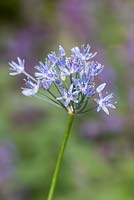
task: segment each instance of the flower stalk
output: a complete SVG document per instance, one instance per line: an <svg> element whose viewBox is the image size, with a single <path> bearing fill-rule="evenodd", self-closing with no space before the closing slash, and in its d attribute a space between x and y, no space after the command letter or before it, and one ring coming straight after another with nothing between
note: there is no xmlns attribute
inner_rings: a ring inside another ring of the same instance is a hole
<svg viewBox="0 0 134 200"><path fill-rule="evenodd" d="M68 139L69 139L69 137L71 129L74 119L75 114L74 113L70 113L69 116L68 120L68 124L64 135L63 142L61 146L61 147L58 157L55 169L52 180L48 196L47 200L52 200L54 195L54 193L56 186L60 170L64 154Z"/></svg>
<svg viewBox="0 0 134 200"><path fill-rule="evenodd" d="M68 123L57 161L55 170L53 176L47 200L52 200L56 186L65 150L70 133L74 118L75 114L79 115L88 112L96 107L99 113L101 109L109 116L109 108L116 108L112 101L113 97L113 93L108 94L108 92L106 96L103 95L104 91L103 91L106 86L106 83L101 83L98 87L96 83L96 78L103 70L105 67L95 60L94 59L97 53L91 53L89 44L79 47L73 47L71 50L71 54L68 58L64 49L60 44L58 49L58 53L52 52L48 54L44 62L40 62L35 66L36 71L32 77L25 69L25 59L22 60L18 57L16 62L13 61L9 62L10 70L11 70L10 75L15 76L21 74L25 75L27 79L24 79L26 87L22 87L22 94L26 96L34 96L47 102L51 103L51 104L64 109L69 115ZM95 107L88 108L89 104L92 100L96 103Z"/></svg>

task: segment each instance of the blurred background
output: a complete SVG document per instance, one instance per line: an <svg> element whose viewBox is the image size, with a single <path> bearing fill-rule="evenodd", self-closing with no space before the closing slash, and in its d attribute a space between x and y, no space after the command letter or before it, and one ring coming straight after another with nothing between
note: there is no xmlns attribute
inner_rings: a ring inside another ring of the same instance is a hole
<svg viewBox="0 0 134 200"><path fill-rule="evenodd" d="M63 111L33 98L27 98L22 95L20 91L23 81L21 76L13 77L9 76L9 72L8 61L15 60L17 56L25 59L27 71L32 74L33 68L39 60L43 60L51 50L55 51L60 43L68 51L73 47L89 43L92 48L92 52L98 51L96 59L103 64L105 68L98 81L101 83L106 81L108 91L113 91L118 102L116 111L112 111L110 116L106 116L103 112L98 113L94 110L80 117L76 117L65 155L55 195L55 200L79 200L83 199L88 200L134 200L134 0L129 0L42 0L0 0L0 103L0 200L46 200L52 176L67 120L67 114Z"/></svg>

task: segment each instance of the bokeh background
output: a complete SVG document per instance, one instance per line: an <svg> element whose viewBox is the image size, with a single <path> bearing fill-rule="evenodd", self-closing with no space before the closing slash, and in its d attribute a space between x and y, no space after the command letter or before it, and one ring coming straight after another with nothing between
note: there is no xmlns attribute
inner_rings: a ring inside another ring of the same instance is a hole
<svg viewBox="0 0 134 200"><path fill-rule="evenodd" d="M92 47L92 51L98 51L96 59L104 65L105 69L99 79L99 83L106 82L108 91L113 91L118 102L116 111L112 111L110 116L106 116L103 112L98 113L94 110L80 117L76 118L68 145L66 151L54 199L57 200L114 200L134 200L134 1L132 0L30 0L0 0L0 200L41 200L46 199L52 176L67 120L67 114L60 109L51 106L33 98L26 98L20 93L20 88L23 83L23 77L13 77L9 76L8 62L15 59L18 56L25 59L27 71L32 74L33 68L39 60L43 60L51 50L56 50L59 44L63 45L67 52L74 46L89 43Z"/></svg>

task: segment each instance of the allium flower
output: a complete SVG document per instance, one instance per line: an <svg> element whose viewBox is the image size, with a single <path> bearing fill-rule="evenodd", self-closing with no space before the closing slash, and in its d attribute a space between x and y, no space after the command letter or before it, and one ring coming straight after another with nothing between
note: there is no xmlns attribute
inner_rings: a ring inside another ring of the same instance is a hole
<svg viewBox="0 0 134 200"><path fill-rule="evenodd" d="M104 66L103 67L100 63L96 62L91 62L91 64L89 68L89 72L91 75L92 76L96 76L100 74L103 70Z"/></svg>
<svg viewBox="0 0 134 200"><path fill-rule="evenodd" d="M73 91L73 87L74 87L72 83L68 90L64 89L63 88L61 92L62 96L55 99L60 100L64 99L65 100L64 103L65 107L67 107L71 101L77 103L78 103L78 95L79 91Z"/></svg>
<svg viewBox="0 0 134 200"><path fill-rule="evenodd" d="M97 52L93 53L90 52L90 48L92 48L88 45L86 46L82 45L81 49L80 49L77 47L72 48L71 50L72 54L72 56L76 57L85 61L89 61L87 60L91 59L96 56Z"/></svg>
<svg viewBox="0 0 134 200"><path fill-rule="evenodd" d="M64 49L60 44L59 47L59 56L58 58L55 52L53 52L49 53L48 56L49 61L55 65L60 59L61 61L61 58L65 57L65 53L66 54Z"/></svg>
<svg viewBox="0 0 134 200"><path fill-rule="evenodd" d="M59 52L60 56L66 56L64 55L66 54L64 49L60 44L59 46Z"/></svg>
<svg viewBox="0 0 134 200"><path fill-rule="evenodd" d="M67 75L68 76L69 76L73 74L78 73L82 70L82 66L77 62L70 58L68 58L67 60L66 58L66 63L61 67L60 65L61 74L60 75L62 80L65 80Z"/></svg>
<svg viewBox="0 0 134 200"><path fill-rule="evenodd" d="M107 107L110 107L114 109L117 108L112 104L112 100L111 99L113 98L113 94L112 93L108 95L105 97L102 96L102 92L106 85L106 83L101 84L100 86L98 86L96 90L99 95L99 98L101 99L95 99L96 103L99 105L97 109L97 113L98 112L102 109L105 113L109 115L109 112Z"/></svg>
<svg viewBox="0 0 134 200"><path fill-rule="evenodd" d="M99 94L99 99L94 99L98 105L97 112L98 112L102 109L106 114L110 114L107 107L116 108L112 103L113 94L108 95L105 97L103 97L102 92L106 85L105 83L101 84L98 88L96 85L96 78L103 70L104 66L95 60L93 60L96 54L90 52L90 45L84 46L84 44L81 48L75 47L71 49L71 54L68 58L64 49L61 45L60 47L59 45L58 54L54 52L49 53L46 59L45 58L45 63L41 62L34 68L37 70L34 77L27 73L24 68L24 60L21 61L18 57L18 64L14 62L9 63L10 68L13 72L9 73L12 75L16 75L22 73L27 77L26 82L26 88L22 88L22 93L26 96L34 96L44 100L47 98L46 102L51 101L52 105L53 104L59 107L63 107L67 112L78 113L78 114L86 112L91 109L87 109L88 104L93 98L96 93Z"/></svg>
<svg viewBox="0 0 134 200"><path fill-rule="evenodd" d="M51 63L55 65L57 63L58 59L55 52L50 52L52 53L48 54L48 58L50 62L51 60Z"/></svg>
<svg viewBox="0 0 134 200"><path fill-rule="evenodd" d="M54 81L56 80L58 76L57 77L57 73L55 69L55 68L48 64L50 63L46 62L44 65L41 61L39 64L39 66L36 66L36 69L40 72L36 72L35 75L37 78L41 80Z"/></svg>
<svg viewBox="0 0 134 200"><path fill-rule="evenodd" d="M89 97L93 96L95 94L95 90L94 85L91 84L90 79L90 78L83 76L82 75L81 79L75 79L74 77L73 82L78 91L80 91L83 95L87 95Z"/></svg>
<svg viewBox="0 0 134 200"><path fill-rule="evenodd" d="M20 74L24 72L24 65L25 61L20 59L18 56L17 61L18 59L18 64L13 61L9 62L10 68L11 71L14 71L9 73L11 74L9 75L14 75L12 76Z"/></svg>
<svg viewBox="0 0 134 200"><path fill-rule="evenodd" d="M28 88L22 88L22 94L26 96L31 96L35 95L38 91L39 87L39 82L36 84L31 81L32 80L27 80L26 83L25 83Z"/></svg>

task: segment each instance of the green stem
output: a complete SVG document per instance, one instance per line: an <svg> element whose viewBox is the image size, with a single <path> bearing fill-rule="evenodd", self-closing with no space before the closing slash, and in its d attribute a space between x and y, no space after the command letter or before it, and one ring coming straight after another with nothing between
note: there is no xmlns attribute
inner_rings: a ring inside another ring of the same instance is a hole
<svg viewBox="0 0 134 200"><path fill-rule="evenodd" d="M65 133L62 145L61 146L61 147L58 157L55 169L52 180L48 196L48 199L46 200L52 200L53 198L54 193L58 177L60 170L61 164L63 159L64 153L67 143L70 133L74 118L74 114L69 114L68 123Z"/></svg>

